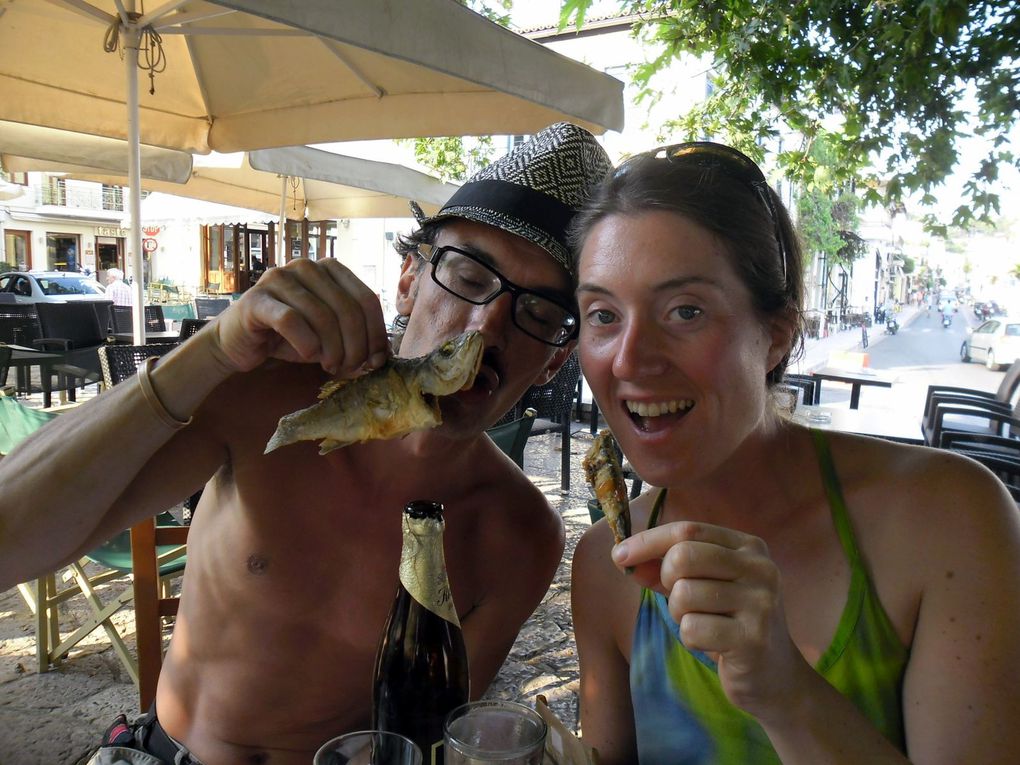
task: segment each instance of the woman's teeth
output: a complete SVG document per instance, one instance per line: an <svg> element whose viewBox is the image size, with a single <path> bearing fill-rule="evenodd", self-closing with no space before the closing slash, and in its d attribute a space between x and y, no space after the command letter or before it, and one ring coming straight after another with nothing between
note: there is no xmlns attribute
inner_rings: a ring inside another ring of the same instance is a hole
<svg viewBox="0 0 1020 765"><path fill-rule="evenodd" d="M693 400L686 399L661 402L655 402L651 403L627 401L626 406L631 413L643 417L652 417L679 412L684 412L694 406Z"/></svg>

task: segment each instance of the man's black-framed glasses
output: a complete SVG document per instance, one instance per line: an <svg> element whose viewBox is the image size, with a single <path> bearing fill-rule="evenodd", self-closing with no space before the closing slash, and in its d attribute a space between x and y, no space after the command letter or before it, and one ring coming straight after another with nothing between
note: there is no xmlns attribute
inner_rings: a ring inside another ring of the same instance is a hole
<svg viewBox="0 0 1020 765"><path fill-rule="evenodd" d="M437 246L422 243L417 249L422 258L431 265L433 281L446 291L474 305L487 305L504 293L511 293L511 318L516 327L529 336L551 346L562 347L578 335L579 318L574 309L550 296L523 288L511 282L500 273L471 254L452 246Z"/></svg>
<svg viewBox="0 0 1020 765"><path fill-rule="evenodd" d="M733 147L713 142L699 141L674 144L657 148L647 153L650 157L667 159L671 162L688 164L718 171L747 184L755 193L763 204L773 223L774 233L778 248L784 283L787 278L787 261L788 251L780 224L780 218L764 174L758 165L749 157Z"/></svg>

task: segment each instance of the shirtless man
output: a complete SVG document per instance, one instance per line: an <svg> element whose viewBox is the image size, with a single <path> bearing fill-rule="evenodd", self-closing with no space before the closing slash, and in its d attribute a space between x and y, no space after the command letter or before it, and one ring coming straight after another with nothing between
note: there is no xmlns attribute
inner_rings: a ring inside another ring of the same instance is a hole
<svg viewBox="0 0 1020 765"><path fill-rule="evenodd" d="M446 561L469 655L473 698L482 695L504 660L521 626L546 592L563 550L563 525L536 487L481 433L517 402L529 385L550 380L572 349L577 323L565 230L581 200L610 167L606 155L588 132L561 122L472 178L423 228L403 241L406 255L398 285L397 309L409 319L400 354L421 356L460 332L477 329L486 340L482 369L474 388L441 400L443 425L399 440L353 445L320 457L310 441L262 454L280 416L312 404L323 382L384 364L389 351L382 312L374 294L336 260L298 260L268 271L242 299L151 369L151 385L170 418L191 423L177 430L148 403L138 382L128 381L42 429L0 464L0 585L7 587L65 564L123 529L206 487L189 536L188 565L175 633L160 676L155 706L162 729L191 753L184 763L308 765L316 748L333 735L369 726L373 658L397 583L402 507L415 498L441 501L446 507ZM450 276L437 267L449 257L478 276L487 265L501 294L478 306L450 292ZM541 340L522 329L536 330L533 299L521 289L566 308Z"/></svg>

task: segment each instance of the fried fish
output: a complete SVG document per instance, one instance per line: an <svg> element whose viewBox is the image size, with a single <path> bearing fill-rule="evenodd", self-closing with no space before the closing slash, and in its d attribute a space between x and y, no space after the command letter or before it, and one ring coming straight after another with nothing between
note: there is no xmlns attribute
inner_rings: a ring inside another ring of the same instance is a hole
<svg viewBox="0 0 1020 765"><path fill-rule="evenodd" d="M621 542L631 534L631 527L628 496L617 445L615 439L609 430L602 430L596 437L591 447L583 459L582 465L588 481L594 490L595 496L612 530L616 543Z"/></svg>
<svg viewBox="0 0 1020 765"><path fill-rule="evenodd" d="M320 389L318 404L282 417L264 453L298 441L321 439L320 454L358 442L396 438L439 425L442 421L437 397L454 393L472 385L480 367L484 346L482 335L472 330L447 341L427 355L410 359L393 357L383 367L350 380L328 382Z"/></svg>

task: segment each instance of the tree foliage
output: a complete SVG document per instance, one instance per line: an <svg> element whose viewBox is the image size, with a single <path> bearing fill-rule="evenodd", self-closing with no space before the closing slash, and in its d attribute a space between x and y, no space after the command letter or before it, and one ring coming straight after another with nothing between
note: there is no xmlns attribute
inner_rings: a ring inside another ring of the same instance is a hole
<svg viewBox="0 0 1020 765"><path fill-rule="evenodd" d="M493 143L491 135L473 139L473 144L469 147L461 137L443 137L404 139L413 143L416 161L436 172L442 181L463 181L474 171L487 164L492 152Z"/></svg>
<svg viewBox="0 0 1020 765"><path fill-rule="evenodd" d="M1011 151L1009 134L1020 115L1020 4L1015 0L877 0L859 3L833 0L621 0L621 9L642 16L635 32L661 46L661 55L635 71L646 98L656 98L667 66L686 53L714 58L713 92L705 101L662 129L692 139L713 135L760 156L758 145L793 129L804 141L778 153L778 165L791 180L823 190L853 182L869 203L896 204L915 191L926 205L935 202L933 191L955 170L958 161L957 140L968 133L983 138L987 151L976 167L960 168L970 175L952 221L927 221L943 234L945 223L966 227L999 211L999 199L991 190L1004 163L1020 167L1020 158ZM823 174L809 151L812 141L835 119L840 123L834 148L838 160ZM582 24L593 0L563 0L561 25Z"/></svg>

